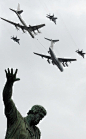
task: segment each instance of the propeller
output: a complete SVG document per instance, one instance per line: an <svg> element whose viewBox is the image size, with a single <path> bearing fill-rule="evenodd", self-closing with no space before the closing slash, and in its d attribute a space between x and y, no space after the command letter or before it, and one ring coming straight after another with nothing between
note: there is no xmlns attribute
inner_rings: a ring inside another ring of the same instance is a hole
<svg viewBox="0 0 86 139"><path fill-rule="evenodd" d="M47 60L50 65L50 62L48 58Z"/></svg>
<svg viewBox="0 0 86 139"><path fill-rule="evenodd" d="M37 28L38 33L42 33L38 30Z"/></svg>

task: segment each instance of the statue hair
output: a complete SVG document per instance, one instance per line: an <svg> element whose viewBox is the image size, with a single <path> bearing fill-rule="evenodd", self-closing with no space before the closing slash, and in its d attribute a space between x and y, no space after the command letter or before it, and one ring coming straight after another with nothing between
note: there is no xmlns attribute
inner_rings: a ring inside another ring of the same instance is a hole
<svg viewBox="0 0 86 139"><path fill-rule="evenodd" d="M27 112L28 115L31 114L43 113L44 115L44 117L47 113L47 112L43 106L39 105L35 105L30 109L32 110L29 110L28 114Z"/></svg>

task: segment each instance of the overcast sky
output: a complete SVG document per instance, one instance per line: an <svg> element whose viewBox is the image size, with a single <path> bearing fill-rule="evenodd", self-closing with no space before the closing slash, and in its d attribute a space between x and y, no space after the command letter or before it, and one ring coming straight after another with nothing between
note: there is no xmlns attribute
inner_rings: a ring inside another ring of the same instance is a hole
<svg viewBox="0 0 86 139"><path fill-rule="evenodd" d="M27 33L23 34L21 30L17 31L14 26L0 19L0 81L0 89L1 93L0 98L0 139L4 139L6 131L6 127L7 123L6 118L4 114L4 105L2 99L2 92L6 79L4 69L11 68L18 69L17 77L20 78L20 81L15 83L13 89L13 99L16 106L22 115L22 116L26 116L26 114L31 107L36 104L43 105L47 111L47 116L39 123L38 127L41 129L42 139L82 139L86 139L86 59L79 56L75 51L78 49L83 49L86 53L86 0L41 0L17 0L19 1L11 0L0 0L0 17L2 17L20 24L20 22L16 14L8 9L11 8L16 10L19 2L20 3L20 7L23 11L22 16L27 25L31 25L46 24L46 26L40 29L41 34L36 35L35 39L31 38L31 36ZM55 43L54 49L56 56L62 58L66 57L71 58L76 58L77 61L69 63L67 68L64 68L64 72L60 72L60 71L57 67L52 65L53 64L48 64L47 60L43 59L38 56L34 55L33 52L41 53L46 55L50 45L50 42L44 39L44 37L51 39L59 39L59 42ZM46 17L46 14L50 14L54 14L58 19L56 25ZM10 39L13 35L18 37L20 40L20 45Z"/></svg>

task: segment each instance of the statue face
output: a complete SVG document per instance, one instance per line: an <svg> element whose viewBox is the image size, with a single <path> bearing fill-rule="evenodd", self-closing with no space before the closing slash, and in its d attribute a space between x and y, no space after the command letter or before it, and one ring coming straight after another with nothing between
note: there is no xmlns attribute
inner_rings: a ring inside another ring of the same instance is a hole
<svg viewBox="0 0 86 139"><path fill-rule="evenodd" d="M40 121L40 119L41 121L44 116L44 114L42 113L36 113L38 114L34 114L34 122L33 120L34 125L37 125Z"/></svg>

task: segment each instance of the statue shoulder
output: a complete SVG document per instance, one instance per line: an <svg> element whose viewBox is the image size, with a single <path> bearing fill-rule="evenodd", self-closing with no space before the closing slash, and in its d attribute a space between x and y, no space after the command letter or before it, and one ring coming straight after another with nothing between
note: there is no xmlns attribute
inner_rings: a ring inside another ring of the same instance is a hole
<svg viewBox="0 0 86 139"><path fill-rule="evenodd" d="M41 136L41 132L39 128L36 126L35 125L35 130L36 134L40 137Z"/></svg>

